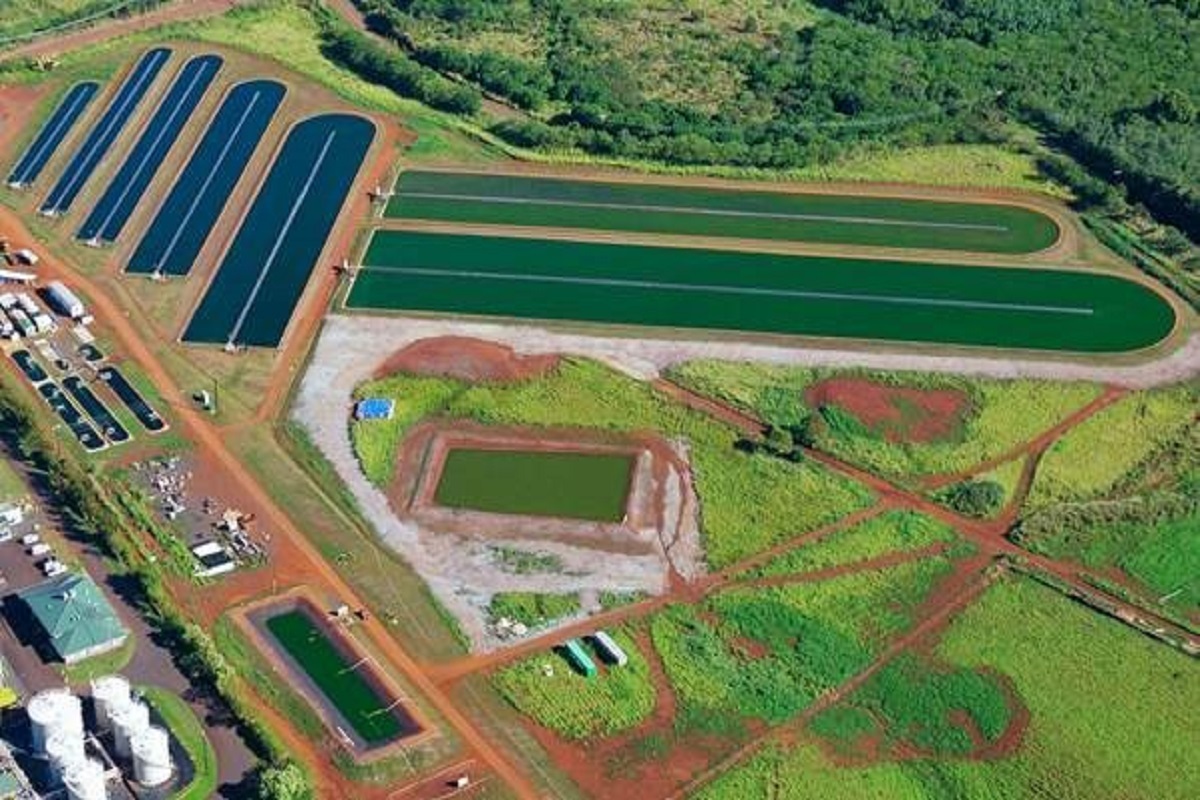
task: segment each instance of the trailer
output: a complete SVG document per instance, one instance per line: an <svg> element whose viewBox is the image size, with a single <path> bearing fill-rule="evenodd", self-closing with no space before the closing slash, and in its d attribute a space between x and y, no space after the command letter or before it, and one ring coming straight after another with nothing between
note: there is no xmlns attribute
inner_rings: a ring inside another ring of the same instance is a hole
<svg viewBox="0 0 1200 800"><path fill-rule="evenodd" d="M609 634L600 629L591 637L602 659L611 664L618 666L625 666L628 662L628 656Z"/></svg>
<svg viewBox="0 0 1200 800"><path fill-rule="evenodd" d="M595 664L577 639L571 639L564 644L563 649L566 659L576 670L586 677L591 678L597 674L597 668Z"/></svg>

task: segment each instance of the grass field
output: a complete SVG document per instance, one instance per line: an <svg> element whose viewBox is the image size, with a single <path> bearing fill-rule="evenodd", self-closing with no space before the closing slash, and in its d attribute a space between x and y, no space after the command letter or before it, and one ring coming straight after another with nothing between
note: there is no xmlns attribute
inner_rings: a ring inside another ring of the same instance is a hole
<svg viewBox="0 0 1200 800"><path fill-rule="evenodd" d="M750 718L777 724L791 718L822 692L832 688L865 666L889 637L908 627L912 610L950 568L949 559L935 557L886 569L855 573L821 582L754 589L731 589L712 598L699 607L673 606L653 617L651 633L679 702L679 727L722 734L738 734Z"/></svg>
<svg viewBox="0 0 1200 800"><path fill-rule="evenodd" d="M1101 423L1068 442L1050 463L1052 484L1043 487L1037 504L1025 515L1013 536L1023 547L1055 558L1075 561L1104 578L1107 571L1116 569L1128 576L1145 599L1196 616L1200 613L1200 502L1200 424L1193 420L1186 392L1181 395L1155 393L1143 398L1134 397L1106 411ZM1072 492L1073 471L1085 472L1089 479L1080 479L1081 486L1092 491L1079 500ZM1065 460L1087 448L1086 466ZM1144 416L1137 416L1137 408L1144 401L1148 410ZM1122 436L1136 437L1124 447L1118 446Z"/></svg>
<svg viewBox="0 0 1200 800"><path fill-rule="evenodd" d="M528 425L542 427L579 427L612 431L656 431L670 438L681 438L689 444L697 488L704 507L703 532L709 565L723 566L801 532L832 521L862 506L868 499L863 489L813 464L796 464L762 453L744 453L735 448L737 431L680 405L643 384L589 360L567 360L552 374L516 384L468 386L454 382L399 375L357 387L356 396L392 397L397 401L395 420L384 424L354 422L351 435L366 475L375 481L388 475L405 431L422 418L438 415L489 424Z"/></svg>
<svg viewBox="0 0 1200 800"><path fill-rule="evenodd" d="M807 403L804 393L815 384L830 377L864 377L884 385L923 389L963 391L970 400L970 409L957 435L948 441L896 442L873 434L860 426L813 425L809 429L818 448L865 467L897 479L962 471L1005 452L1039 434L1098 396L1101 388L1089 383L1060 383L1030 380L1000 380L946 375L827 370L698 360L671 369L670 377L681 384L755 414L778 428L798 427L820 410Z"/></svg>
<svg viewBox="0 0 1200 800"><path fill-rule="evenodd" d="M502 592L493 595L487 612L492 620L504 618L533 627L539 626L579 612L580 608L579 597L576 593L558 594L549 594L529 592Z"/></svg>
<svg viewBox="0 0 1200 800"><path fill-rule="evenodd" d="M0 457L0 503L15 501L27 495L29 491L24 482L17 472L14 466L7 457Z"/></svg>
<svg viewBox="0 0 1200 800"><path fill-rule="evenodd" d="M804 573L875 558L890 553L911 551L939 543L953 544L959 540L953 530L944 524L915 512L905 511L892 511L837 532L813 544L799 547L776 558L754 571L754 575L765 577Z"/></svg>
<svg viewBox="0 0 1200 800"><path fill-rule="evenodd" d="M345 303L348 309L417 311L840 338L1085 352L1120 352L1149 347L1164 338L1175 324L1175 313L1165 299L1139 283L1112 276L1076 271L957 266L926 263L774 254L385 230L375 232Z"/></svg>
<svg viewBox="0 0 1200 800"><path fill-rule="evenodd" d="M65 25L100 12L128 4L122 0L0 0L0 47L10 44L9 40L22 41L32 34L59 26Z"/></svg>
<svg viewBox="0 0 1200 800"><path fill-rule="evenodd" d="M780 240L1001 253L1030 253L1050 247L1060 235L1056 224L1044 214L1018 206L870 197L732 190L645 183L634 184L513 175L414 171L402 172L387 210L387 216L441 221Z"/></svg>
<svg viewBox="0 0 1200 800"><path fill-rule="evenodd" d="M1061 502L1087 500L1101 496L1110 489L1127 473L1165 444L1193 420L1200 394L1194 386L1135 393L1102 411L1068 432L1047 451L1040 462L1028 500L1030 508Z"/></svg>
<svg viewBox="0 0 1200 800"><path fill-rule="evenodd" d="M529 657L500 671L492 679L493 684L503 697L522 713L568 739L585 739L613 734L631 728L649 716L654 707L656 695L646 660L627 631L609 632L629 657L629 662L624 667L606 666L593 678L585 678L573 669L566 660L554 653ZM551 675L544 671L549 666Z"/></svg>
<svg viewBox="0 0 1200 800"><path fill-rule="evenodd" d="M1120 797L1129 800L1185 800L1200 779L1200 759L1193 743L1191 710L1200 699L1196 662L1111 620L1096 615L1047 588L1022 579L1009 579L995 586L953 624L936 653L958 669L992 668L1009 677L1033 716L1022 743L1013 755L994 761L923 759L839 767L816 745L804 742L794 749L771 747L716 780L696 796L702 800L736 800L765 797L793 800L992 800L1003 798L1051 797L1062 800Z"/></svg>
<svg viewBox="0 0 1200 800"><path fill-rule="evenodd" d="M617 523L624 517L634 457L626 454L550 452L453 448L448 454L436 488L435 501L440 505L495 513L558 517Z"/></svg>

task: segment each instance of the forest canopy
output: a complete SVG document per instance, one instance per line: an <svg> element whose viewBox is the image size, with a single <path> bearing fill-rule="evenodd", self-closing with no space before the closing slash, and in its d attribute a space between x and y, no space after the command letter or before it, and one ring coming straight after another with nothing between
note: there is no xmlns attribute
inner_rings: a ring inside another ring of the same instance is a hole
<svg viewBox="0 0 1200 800"><path fill-rule="evenodd" d="M827 161L857 147L1004 140L1011 120L1036 127L1104 184L1113 184L1161 218L1200 239L1200 14L1200 0L895 0L751 0L718 4L673 0L357 0L373 31L396 43L391 56L427 73L426 78L399 68L382 71L432 95L436 106L473 114L483 93L517 109L490 124L494 133L518 146L669 163L785 168ZM366 59L355 51L375 44L364 36L336 41L336 57L345 63L368 62L380 73L379 52Z"/></svg>

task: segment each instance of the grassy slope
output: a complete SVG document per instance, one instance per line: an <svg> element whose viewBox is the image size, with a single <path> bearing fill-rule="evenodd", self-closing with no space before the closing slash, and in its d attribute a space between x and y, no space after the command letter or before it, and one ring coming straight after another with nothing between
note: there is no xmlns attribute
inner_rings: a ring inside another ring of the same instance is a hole
<svg viewBox="0 0 1200 800"><path fill-rule="evenodd" d="M686 386L755 413L771 423L785 426L795 424L814 410L804 403L803 391L821 379L834 376L867 376L886 384L919 388L956 389L966 392L975 406L961 435L954 440L916 444L894 443L872 435L861 435L849 430L823 430L818 433L817 443L822 449L868 468L898 478L965 470L1036 436L1097 396L1100 388L1093 384L1018 380L1008 381L913 373L874 373L859 371L837 371L698 360L672 369L671 377Z"/></svg>
<svg viewBox="0 0 1200 800"><path fill-rule="evenodd" d="M1012 757L990 762L952 761L917 761L837 768L811 743L790 751L769 749L717 780L698 795L704 800L773 796L782 800L892 800L992 800L1035 797L1069 800L1104 797L1153 800L1189 798L1200 777L1200 757L1194 746L1192 711L1200 700L1200 683L1195 662L1145 638L1118 623L1093 614L1048 589L1025 580L1011 579L997 585L951 627L937 653L959 667L992 667L1009 676L1034 717L1019 750Z"/></svg>
<svg viewBox="0 0 1200 800"><path fill-rule="evenodd" d="M490 424L516 424L543 427L580 427L611 431L656 431L689 444L699 494L704 504L704 532L709 563L724 566L789 537L831 521L861 506L867 499L862 489L820 467L807 464L794 464L762 454L747 454L735 450L736 433L730 428L672 402L648 386L593 362L571 359L552 375L516 384L464 386L441 410L444 415ZM403 433L403 425L378 428L360 422L354 435L360 452L372 454L365 462L369 477L377 481L386 476L384 466L392 462L395 444ZM359 394L406 398L410 379L416 391L427 385L423 380L397 377L360 387ZM372 441L376 430L383 441Z"/></svg>
<svg viewBox="0 0 1200 800"><path fill-rule="evenodd" d="M121 0L0 0L0 47L10 38L20 37L55 26L60 26L119 5Z"/></svg>

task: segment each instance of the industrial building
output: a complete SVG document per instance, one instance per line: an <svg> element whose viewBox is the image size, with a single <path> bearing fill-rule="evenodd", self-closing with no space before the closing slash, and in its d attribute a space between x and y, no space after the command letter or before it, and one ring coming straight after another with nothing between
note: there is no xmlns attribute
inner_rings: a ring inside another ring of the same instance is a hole
<svg viewBox="0 0 1200 800"><path fill-rule="evenodd" d="M118 648L125 642L129 635L110 604L89 576L83 573L71 573L56 577L22 591L17 595L28 611L38 635L58 659L67 664Z"/></svg>

